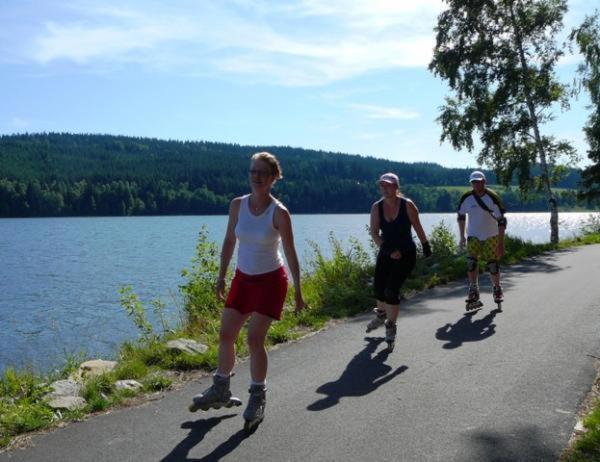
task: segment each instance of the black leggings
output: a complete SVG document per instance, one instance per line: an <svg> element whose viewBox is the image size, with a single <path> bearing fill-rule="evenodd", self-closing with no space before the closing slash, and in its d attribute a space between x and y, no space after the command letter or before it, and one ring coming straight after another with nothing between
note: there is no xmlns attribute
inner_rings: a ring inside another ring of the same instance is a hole
<svg viewBox="0 0 600 462"><path fill-rule="evenodd" d="M399 291L406 279L413 269L416 263L416 250L402 253L402 258L396 260L391 258L385 253L380 251L377 257L375 269L374 288L375 296L378 301L393 305L399 305Z"/></svg>

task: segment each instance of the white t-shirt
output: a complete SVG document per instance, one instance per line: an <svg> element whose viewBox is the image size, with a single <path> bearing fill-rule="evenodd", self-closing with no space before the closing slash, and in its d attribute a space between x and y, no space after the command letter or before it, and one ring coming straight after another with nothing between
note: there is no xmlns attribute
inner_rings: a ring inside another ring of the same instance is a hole
<svg viewBox="0 0 600 462"><path fill-rule="evenodd" d="M479 197L482 201L493 213L494 217L480 206L474 196L474 191L469 191L462 196L459 205L458 212L459 218L467 216L467 236L476 238L482 241L494 236L498 235L498 224L497 219L501 218L506 211L498 195L489 189L486 189L484 195Z"/></svg>

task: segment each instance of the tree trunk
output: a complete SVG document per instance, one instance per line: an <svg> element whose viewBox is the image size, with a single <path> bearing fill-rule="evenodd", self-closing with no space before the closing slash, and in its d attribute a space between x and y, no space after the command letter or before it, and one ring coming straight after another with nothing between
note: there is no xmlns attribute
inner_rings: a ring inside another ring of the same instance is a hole
<svg viewBox="0 0 600 462"><path fill-rule="evenodd" d="M525 92L527 108L531 119L534 133L535 143L539 155L541 170L541 177L543 186L550 212L550 243L557 244L559 240L558 219L558 207L556 199L551 189L545 150L539 130L539 124L535 110L535 106L531 97L531 90L529 85L528 66L523 47L522 37L516 21L513 4L511 1L510 6L510 12L512 24L515 31L515 38L516 44L519 54Z"/></svg>

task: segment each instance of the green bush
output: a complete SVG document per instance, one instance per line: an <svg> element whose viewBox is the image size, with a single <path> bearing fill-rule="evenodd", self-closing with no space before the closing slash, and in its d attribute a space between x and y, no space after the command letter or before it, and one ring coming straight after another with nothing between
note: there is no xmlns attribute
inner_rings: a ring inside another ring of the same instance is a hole
<svg viewBox="0 0 600 462"><path fill-rule="evenodd" d="M600 213L596 213L594 214L590 214L587 218L583 223L581 227L581 230L584 235L596 234L600 234Z"/></svg>
<svg viewBox="0 0 600 462"><path fill-rule="evenodd" d="M458 247L453 233L448 225L443 220L433 228L428 238L432 249L433 254L437 257L446 257L455 255L458 251Z"/></svg>
<svg viewBox="0 0 600 462"><path fill-rule="evenodd" d="M563 455L560 460L567 462L573 462L596 461L600 460L600 400L596 400L593 410L582 422L587 432L580 436L568 450Z"/></svg>
<svg viewBox="0 0 600 462"><path fill-rule="evenodd" d="M148 338L153 336L153 327L147 319L145 308L142 303L134 292L131 286L125 286L120 289L120 301L121 305L127 313L130 318L132 318L137 327L141 332L144 338Z"/></svg>
<svg viewBox="0 0 600 462"><path fill-rule="evenodd" d="M40 399L48 390L47 385L43 383L41 378L30 371L25 371L17 372L11 368L7 368L0 379L0 397L9 397L15 400L29 399L34 400Z"/></svg>
<svg viewBox="0 0 600 462"><path fill-rule="evenodd" d="M158 373L153 373L146 377L142 382L146 391L159 391L167 389L172 385L172 380L165 376Z"/></svg>
<svg viewBox="0 0 600 462"><path fill-rule="evenodd" d="M4 404L0 402L0 437L5 438L19 434L44 428L50 425L54 418L54 413L48 406L43 403L30 400L24 400L11 405Z"/></svg>
<svg viewBox="0 0 600 462"><path fill-rule="evenodd" d="M93 377L86 380L84 387L82 391L82 395L88 402L98 395L103 395L107 396L114 393L115 389L115 378L112 373L108 373Z"/></svg>
<svg viewBox="0 0 600 462"><path fill-rule="evenodd" d="M303 277L303 291L307 304L324 314L335 318L355 314L372 305L372 290L370 286L373 270L373 265L368 253L354 237L349 239L349 248L345 251L340 242L330 233L329 240L333 256L329 259L325 258L317 244L313 242L309 243L313 252L313 258L309 264L309 273Z"/></svg>
<svg viewBox="0 0 600 462"><path fill-rule="evenodd" d="M114 371L114 375L117 380L139 379L145 376L148 372L148 366L140 357L133 355L125 359L124 358L118 362L118 364Z"/></svg>
<svg viewBox="0 0 600 462"><path fill-rule="evenodd" d="M205 321L209 318L219 318L222 306L215 293L215 283L217 279L220 261L220 255L216 244L208 240L208 232L204 225L200 232L191 269L184 269L181 274L188 281L180 287L180 291L183 296L184 308L188 322L195 325L199 324L201 329L214 329L215 326L209 324L205 325Z"/></svg>

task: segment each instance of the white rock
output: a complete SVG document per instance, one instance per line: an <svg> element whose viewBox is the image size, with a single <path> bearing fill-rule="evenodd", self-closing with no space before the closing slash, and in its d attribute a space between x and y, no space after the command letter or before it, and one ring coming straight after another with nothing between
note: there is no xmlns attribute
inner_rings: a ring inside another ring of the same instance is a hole
<svg viewBox="0 0 600 462"><path fill-rule="evenodd" d="M130 390L134 391L139 389L143 387L144 386L140 383L134 380L120 380L115 382L115 388L118 390Z"/></svg>
<svg viewBox="0 0 600 462"><path fill-rule="evenodd" d="M583 424L583 420L582 422L581 420L576 423L574 430L579 433L585 433L587 430L585 426Z"/></svg>
<svg viewBox="0 0 600 462"><path fill-rule="evenodd" d="M99 359L87 361L81 364L77 372L77 377L82 378L88 378L98 376L112 371L116 367L117 363L116 361L109 361Z"/></svg>
<svg viewBox="0 0 600 462"><path fill-rule="evenodd" d="M51 399L62 396L79 396L82 386L81 384L72 379L68 379L66 380L61 380L53 382L50 386L53 391L46 395Z"/></svg>
<svg viewBox="0 0 600 462"><path fill-rule="evenodd" d="M85 399L81 397L75 396L59 396L50 400L48 403L49 406L55 409L66 409L71 410L80 409L84 407L87 403Z"/></svg>
<svg viewBox="0 0 600 462"><path fill-rule="evenodd" d="M205 345L190 339L182 338L177 339L169 341L166 343L167 348L184 352L191 354L201 354L207 351L208 347Z"/></svg>

